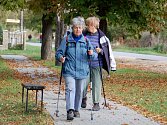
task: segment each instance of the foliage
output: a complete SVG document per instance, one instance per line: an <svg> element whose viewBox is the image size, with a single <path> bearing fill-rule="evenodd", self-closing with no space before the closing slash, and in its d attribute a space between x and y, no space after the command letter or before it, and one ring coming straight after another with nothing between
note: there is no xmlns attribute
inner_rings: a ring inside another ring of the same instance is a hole
<svg viewBox="0 0 167 125"><path fill-rule="evenodd" d="M145 31L146 30L154 33L158 32L162 29L161 28L165 26L166 18L166 1L164 0L153 0L155 1L149 0L146 1L142 0L120 0L114 1L102 0L104 1L96 0L79 0L81 1L76 0L72 0L69 2L70 8L69 14L87 16L96 15L100 16L101 20L102 18L106 18L108 19L108 23L113 26L119 26L123 27L128 31L134 34L140 34L141 31ZM88 15L85 15L85 11L86 13Z"/></svg>
<svg viewBox="0 0 167 125"><path fill-rule="evenodd" d="M158 32L162 29L161 28L165 26L166 16L165 17L166 9L166 5L165 7L166 2L163 0L157 0L153 1L149 0L150 1L132 0L123 1L121 0L114 1L102 0L104 1L95 0L89 1L91 0L79 0L81 1L75 0L71 0L67 2L66 0L65 0L61 2L54 0L53 1L57 4L52 4L54 9L52 10L56 10L58 8L57 3L59 3L62 9L58 9L61 14L64 12L63 8L68 11L66 12L68 13L64 13L64 17L69 17L72 18L79 15L86 17L94 15L98 15L102 20L102 18L106 18L108 19L108 23L113 26L119 26L136 35L137 38L140 33L140 32L146 30L154 33ZM52 12L56 12L58 11L54 11ZM67 19L70 20L69 18Z"/></svg>
<svg viewBox="0 0 167 125"><path fill-rule="evenodd" d="M167 30L165 28L159 33L160 37L160 42L163 43L167 43Z"/></svg>
<svg viewBox="0 0 167 125"><path fill-rule="evenodd" d="M146 1L142 0L129 0L125 1L117 0L119 1L114 1L113 4L114 6L111 7L111 11L109 11L108 15L109 21L110 21L112 25L118 25L118 24L130 31L134 33L139 34L140 31L144 31L146 30L152 32L159 32L161 28L162 27L166 24L165 23L166 16L164 15L166 10L166 5L165 7L166 2L163 0L152 1L150 0Z"/></svg>
<svg viewBox="0 0 167 125"><path fill-rule="evenodd" d="M4 9L9 10L17 11L26 7L23 6L25 6L24 2L25 4L25 0L2 0L4 1L1 0L0 3L0 7L1 5Z"/></svg>
<svg viewBox="0 0 167 125"><path fill-rule="evenodd" d="M111 41L114 39L118 39L119 37L123 37L125 39L127 36L128 35L126 30L124 28L118 27L114 27L110 26L108 27L108 31L107 35Z"/></svg>
<svg viewBox="0 0 167 125"><path fill-rule="evenodd" d="M37 13L40 14L38 13L42 14L52 16L54 17L57 13L62 14L60 13L64 12L64 7L63 9L65 2L66 4L67 0L55 0L57 1L53 0L44 0L46 1L42 0L37 0L39 1L35 0L31 0L27 2L28 8L33 11L33 12L37 14Z"/></svg>
<svg viewBox="0 0 167 125"><path fill-rule="evenodd" d="M114 1L102 0L104 1L96 0L79 0L81 1L75 0L44 0L46 1L40 0L30 0L26 2L23 0L13 0L9 1L7 0L3 0L0 5L9 10L28 7L31 10L36 13L45 14L49 14L49 16L53 16L57 14L62 18L68 17L68 20L73 17L79 15L86 17L94 15L98 15L101 19L103 18L107 18L109 23L110 24L114 26L119 26L118 25L135 34L139 34L141 31L145 31L145 30L156 33L160 31L162 27L166 26L166 8L167 10L166 1L164 0L153 0L155 1L149 0L146 1L142 0L120 0Z"/></svg>
<svg viewBox="0 0 167 125"><path fill-rule="evenodd" d="M165 44L161 43L163 44L158 44L154 46L153 50L154 50L159 53L163 53L166 54L167 52L167 44Z"/></svg>
<svg viewBox="0 0 167 125"><path fill-rule="evenodd" d="M23 48L23 44L18 44L14 46L9 48L11 50L22 50Z"/></svg>
<svg viewBox="0 0 167 125"><path fill-rule="evenodd" d="M3 9L0 5L0 25L4 26L5 24L6 18L8 14L9 13L4 10Z"/></svg>
<svg viewBox="0 0 167 125"><path fill-rule="evenodd" d="M41 18L42 20L42 14L37 13L39 14L34 14L33 12L29 10L25 10L24 13L24 24L26 28L32 30L37 30L40 34L42 26L41 21L42 23Z"/></svg>

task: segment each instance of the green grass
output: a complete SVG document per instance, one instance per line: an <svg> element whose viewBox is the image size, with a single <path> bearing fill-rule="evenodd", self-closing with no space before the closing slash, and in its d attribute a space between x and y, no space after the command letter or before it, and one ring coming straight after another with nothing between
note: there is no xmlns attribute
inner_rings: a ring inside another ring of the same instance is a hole
<svg viewBox="0 0 167 125"><path fill-rule="evenodd" d="M38 124L43 125L50 124L52 123L48 123L51 121L50 116L47 112L43 111L42 113L34 107L35 100L33 98L29 98L30 102L29 103L28 109L29 108L28 112L25 112L25 101L23 105L22 103L21 94L22 87L21 86L21 81L15 78L14 78L13 74L14 72L8 68L8 67L2 59L0 57L0 84L1 82L0 89L0 124L3 125L13 124L26 125L31 125ZM32 96L30 95L30 97L34 97Z"/></svg>
<svg viewBox="0 0 167 125"><path fill-rule="evenodd" d="M26 42L35 42L36 43L41 41L37 38L31 38L31 40L28 39Z"/></svg>
<svg viewBox="0 0 167 125"><path fill-rule="evenodd" d="M30 57L35 60L40 60L41 56L41 48L36 46L26 45L26 50L0 50L0 55L4 54L8 54L9 56L9 54L24 55L28 57Z"/></svg>
<svg viewBox="0 0 167 125"><path fill-rule="evenodd" d="M139 106L143 109L145 109L151 113L153 114L163 116L167 121L167 91L166 93L167 87L167 75L164 75L156 73L151 72L141 71L134 69L129 69L125 68L119 69L118 67L118 70L112 74L112 80L108 81L104 81L106 82L106 87L105 87L107 95L112 98L113 97L117 97L117 101L120 100L132 106L135 105Z"/></svg>

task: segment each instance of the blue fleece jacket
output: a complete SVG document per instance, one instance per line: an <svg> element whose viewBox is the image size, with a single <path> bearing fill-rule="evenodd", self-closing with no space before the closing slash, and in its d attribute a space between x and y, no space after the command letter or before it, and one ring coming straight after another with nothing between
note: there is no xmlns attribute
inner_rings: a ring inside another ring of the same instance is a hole
<svg viewBox="0 0 167 125"><path fill-rule="evenodd" d="M88 48L91 48L94 52L92 56L90 56L93 60L93 58L97 58L98 54L95 51L92 45L91 45L89 40L87 39L82 35L78 42L75 41L72 35L72 33L70 33L67 37L69 38L64 37L64 38L61 43L58 49L57 50L56 55L55 55L57 60L60 60L61 57L64 56L66 57L65 61L63 65L63 76L70 76L75 78L76 79L83 79L87 77L89 72L89 67L88 63L89 57L87 54Z"/></svg>

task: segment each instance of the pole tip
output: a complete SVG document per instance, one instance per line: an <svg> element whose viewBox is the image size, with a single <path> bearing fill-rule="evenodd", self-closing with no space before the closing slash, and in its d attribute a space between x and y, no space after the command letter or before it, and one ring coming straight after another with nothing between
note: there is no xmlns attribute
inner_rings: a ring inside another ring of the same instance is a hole
<svg viewBox="0 0 167 125"><path fill-rule="evenodd" d="M60 111L56 110L56 117L59 117L58 112Z"/></svg>

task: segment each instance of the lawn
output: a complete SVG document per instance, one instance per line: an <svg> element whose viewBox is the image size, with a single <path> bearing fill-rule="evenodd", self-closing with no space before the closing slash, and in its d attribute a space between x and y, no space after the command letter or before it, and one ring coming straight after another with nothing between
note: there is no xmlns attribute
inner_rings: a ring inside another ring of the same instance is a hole
<svg viewBox="0 0 167 125"><path fill-rule="evenodd" d="M131 68L127 68L118 64L118 69L116 72L112 73L110 78L104 80L105 84L105 89L107 97L112 100L130 107L141 113L146 116L154 118L156 120L163 122L167 122L167 75L165 74L161 74L150 72L140 70L136 69L131 66Z"/></svg>
<svg viewBox="0 0 167 125"><path fill-rule="evenodd" d="M44 110L42 112L37 108L33 107L35 103L34 98L30 98L35 96L29 96L29 101L30 100L28 108L29 109L28 112L25 112L25 101L24 99L24 104L22 104L22 96L21 92L22 90L21 83L20 79L18 79L15 77L16 73L11 69L9 69L7 64L4 60L0 58L0 125L32 125L36 124L43 125L48 125L53 124L53 122L49 114L49 113ZM10 50L1 52L1 54L23 54L28 53L28 56L33 55L33 57L35 57L33 53L34 53L32 49L32 54L30 54L30 50L24 51L24 52L20 50L14 51L15 50L9 51ZM30 94L34 94L32 91Z"/></svg>

